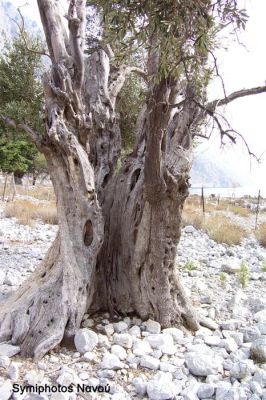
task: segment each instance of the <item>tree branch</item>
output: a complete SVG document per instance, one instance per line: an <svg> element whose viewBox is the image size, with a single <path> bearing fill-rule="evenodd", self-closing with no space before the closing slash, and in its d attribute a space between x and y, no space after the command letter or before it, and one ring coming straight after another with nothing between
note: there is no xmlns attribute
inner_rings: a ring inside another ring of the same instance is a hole
<svg viewBox="0 0 266 400"><path fill-rule="evenodd" d="M117 78L110 84L109 89L109 94L112 105L114 105L116 100L117 96L121 90L125 82L126 77L131 73L135 73L137 74L146 80L147 78L147 74L140 68L132 66L122 65L119 70Z"/></svg>
<svg viewBox="0 0 266 400"><path fill-rule="evenodd" d="M42 145L41 136L35 131L26 124L24 123L17 123L12 119L8 117L1 114L0 115L0 120L1 120L7 125L15 129L21 129L27 133L31 139L38 149L41 149Z"/></svg>
<svg viewBox="0 0 266 400"><path fill-rule="evenodd" d="M68 21L69 33L70 37L69 40L71 48L71 54L73 58L76 68L74 76L74 82L76 88L80 89L82 85L84 76L84 61L83 56L85 40L85 25L86 17L85 19L86 10L85 6L87 2L84 0L71 0L69 4L68 17Z"/></svg>
<svg viewBox="0 0 266 400"><path fill-rule="evenodd" d="M22 24L22 26L20 26L20 25L15 19L11 18L9 19L14 23L15 23L19 30L21 36L23 40L26 50L31 53L42 56L46 56L50 58L51 59L50 55L43 50L44 51L38 51L31 48L29 48L26 37L25 36L25 23L24 18L20 10L20 8L17 8L17 10L21 18Z"/></svg>
<svg viewBox="0 0 266 400"><path fill-rule="evenodd" d="M236 142L236 136L239 136L243 142L247 150L249 155L253 157L259 162L259 158L251 151L249 146L242 134L237 131L233 129L232 129L228 122L229 121L226 121L228 126L231 128L228 129L224 129L219 119L215 113L215 109L213 110L209 109L196 101L197 100L193 100L198 106L201 109L207 114L211 116L216 124L217 127L220 132L221 138L221 142L222 146L224 144L223 140L224 136L228 137L231 142L235 144ZM200 134L196 134L195 136L201 136Z"/></svg>
<svg viewBox="0 0 266 400"><path fill-rule="evenodd" d="M226 105L235 100L239 98L257 94L264 93L266 92L266 86L261 86L257 87L248 89L243 89L232 93L228 96L222 99L218 99L210 102L206 105L206 110L213 111L214 111L216 107Z"/></svg>

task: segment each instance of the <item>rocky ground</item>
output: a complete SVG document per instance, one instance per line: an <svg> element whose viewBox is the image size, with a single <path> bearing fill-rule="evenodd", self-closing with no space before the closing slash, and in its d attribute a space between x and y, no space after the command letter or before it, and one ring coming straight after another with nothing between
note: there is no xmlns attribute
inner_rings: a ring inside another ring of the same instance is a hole
<svg viewBox="0 0 266 400"><path fill-rule="evenodd" d="M176 264L187 291L199 313L204 326L194 336L175 327L162 330L158 323L151 320L144 322L136 318L111 321L108 314L92 319L85 315L82 329L77 332L73 349L59 348L47 355L39 363L19 358L19 348L8 343L0 344L0 400L16 399L41 400L111 399L116 400L139 399L163 400L178 399L189 400L206 399L227 400L266 399L266 252L252 236L244 240L241 246L218 245L202 232L188 225L183 231L178 251ZM0 298L7 297L34 269L42 259L56 233L57 227L37 223L31 227L20 225L13 219L5 218L2 212L0 220ZM29 385L33 385L36 393L29 393ZM247 267L238 271L241 265Z"/></svg>

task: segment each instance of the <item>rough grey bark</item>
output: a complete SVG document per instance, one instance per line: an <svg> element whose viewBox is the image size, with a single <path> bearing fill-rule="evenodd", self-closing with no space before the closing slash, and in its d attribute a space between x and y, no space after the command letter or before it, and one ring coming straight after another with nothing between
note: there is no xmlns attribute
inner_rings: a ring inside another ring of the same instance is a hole
<svg viewBox="0 0 266 400"><path fill-rule="evenodd" d="M163 81L160 85L154 87L140 123L138 144L133 154L126 159L119 174L115 176L106 191L103 209L105 220L105 239L97 262L97 288L91 310L98 308L109 309L112 313L127 314L134 313L144 318L153 317L165 327L175 324L181 324L195 330L199 326L189 301L186 297L175 267L176 248L180 237L181 217L183 204L188 194L188 181L191 164L191 141L187 140L184 147L184 138L189 132L183 133L197 116L197 107L186 104L179 118L171 116L171 112L167 104L169 100L168 81Z"/></svg>

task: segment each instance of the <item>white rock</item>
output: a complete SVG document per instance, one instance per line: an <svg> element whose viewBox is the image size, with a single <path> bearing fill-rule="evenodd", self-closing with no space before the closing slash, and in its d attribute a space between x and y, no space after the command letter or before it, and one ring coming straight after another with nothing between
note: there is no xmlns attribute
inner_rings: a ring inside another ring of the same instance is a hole
<svg viewBox="0 0 266 400"><path fill-rule="evenodd" d="M170 334L172 336L175 343L179 343L184 337L184 333L180 329L176 328L167 328L162 331L164 335L165 334Z"/></svg>
<svg viewBox="0 0 266 400"><path fill-rule="evenodd" d="M55 382L63 386L68 386L72 384L74 384L81 383L81 382L75 371L68 367L62 367L60 371L60 374Z"/></svg>
<svg viewBox="0 0 266 400"><path fill-rule="evenodd" d="M243 379L251 375L254 371L254 364L252 360L241 360L241 361L234 363L233 364L230 369L230 376L237 379Z"/></svg>
<svg viewBox="0 0 266 400"><path fill-rule="evenodd" d="M192 374L198 376L207 376L211 374L217 374L222 368L222 364L223 360L221 357L214 355L216 354L211 355L199 353L187 353L185 357L185 362L187 367Z"/></svg>
<svg viewBox="0 0 266 400"><path fill-rule="evenodd" d="M160 359L161 357L163 358L168 356L164 355L163 355L162 351L158 349L154 349L150 355L158 359Z"/></svg>
<svg viewBox="0 0 266 400"><path fill-rule="evenodd" d="M82 322L82 326L85 328L92 328L94 325L94 321L91 319L87 319Z"/></svg>
<svg viewBox="0 0 266 400"><path fill-rule="evenodd" d="M95 354L92 352L87 352L83 354L82 359L82 360L87 361L93 361L95 358Z"/></svg>
<svg viewBox="0 0 266 400"><path fill-rule="evenodd" d="M159 368L160 362L159 360L151 356L147 355L146 355L142 357L140 361L140 366L153 370L157 370Z"/></svg>
<svg viewBox="0 0 266 400"><path fill-rule="evenodd" d="M130 335L138 337L141 337L141 331L139 326L135 325L131 327L128 332Z"/></svg>
<svg viewBox="0 0 266 400"><path fill-rule="evenodd" d="M13 381L17 381L19 378L19 364L15 362L12 362L9 367L8 370L8 377Z"/></svg>
<svg viewBox="0 0 266 400"><path fill-rule="evenodd" d="M86 380L90 378L90 376L87 372L84 371L82 372L77 376L82 380Z"/></svg>
<svg viewBox="0 0 266 400"><path fill-rule="evenodd" d="M216 389L216 395L215 399L218 400L235 400L240 398L237 395L236 390L232 388L230 382L219 382Z"/></svg>
<svg viewBox="0 0 266 400"><path fill-rule="evenodd" d="M12 394L13 390L12 383L9 381L7 381L2 384L0 384L0 400L9 400Z"/></svg>
<svg viewBox="0 0 266 400"><path fill-rule="evenodd" d="M77 350L78 352L83 353L90 351L91 351L97 346L98 342L98 337L96 333L93 331L85 328L83 329L79 329L76 334L74 338L74 342Z"/></svg>
<svg viewBox="0 0 266 400"><path fill-rule="evenodd" d="M132 337L131 335L127 333L121 334L115 333L113 337L114 343L119 345L128 349L130 349L132 346L133 340L132 342Z"/></svg>
<svg viewBox="0 0 266 400"><path fill-rule="evenodd" d="M161 350L163 353L167 354L174 354L176 350L175 349L172 335L168 334L154 334L146 337L144 340L148 342L151 346L153 348ZM171 353L168 353L168 348L170 352ZM173 353L171 352L174 351Z"/></svg>
<svg viewBox="0 0 266 400"><path fill-rule="evenodd" d="M238 332L223 330L223 336L226 338L232 337L238 346L240 346L242 345L244 340L244 336L242 332Z"/></svg>
<svg viewBox="0 0 266 400"><path fill-rule="evenodd" d="M214 346L219 346L221 344L221 340L219 336L213 335L208 335L210 336L206 336L204 337L204 341L207 345Z"/></svg>
<svg viewBox="0 0 266 400"><path fill-rule="evenodd" d="M44 377L44 375L43 371L38 371L31 370L26 373L23 379L24 382L29 385L33 385L33 386L41 383Z"/></svg>
<svg viewBox="0 0 266 400"><path fill-rule="evenodd" d="M221 328L224 330L229 330L233 331L237 329L241 326L242 322L240 320L236 319L229 319L231 320L227 320L221 323Z"/></svg>
<svg viewBox="0 0 266 400"><path fill-rule="evenodd" d="M116 355L120 360L125 360L127 357L127 353L126 351L122 346L118 345L113 345L111 348L111 353Z"/></svg>
<svg viewBox="0 0 266 400"><path fill-rule="evenodd" d="M173 373L177 370L177 366L174 365L168 362L161 361L160 364L160 370L164 372L169 372Z"/></svg>
<svg viewBox="0 0 266 400"><path fill-rule="evenodd" d="M188 225L184 227L184 232L190 234L192 234L196 232L196 230L192 225Z"/></svg>
<svg viewBox="0 0 266 400"><path fill-rule="evenodd" d="M199 399L204 399L211 398L213 395L215 391L215 386L211 384L206 384L204 383L200 385L197 392L197 397L198 395Z"/></svg>
<svg viewBox="0 0 266 400"><path fill-rule="evenodd" d="M107 336L109 336L113 335L114 331L114 329L113 324L108 324L104 326L104 330Z"/></svg>
<svg viewBox="0 0 266 400"><path fill-rule="evenodd" d="M227 260L222 264L221 269L221 271L233 274L237 273L240 269L240 264L239 260L235 258L232 258Z"/></svg>
<svg viewBox="0 0 266 400"><path fill-rule="evenodd" d="M161 325L157 322L150 319L143 323L143 325L147 331L153 334L159 334L161 331Z"/></svg>
<svg viewBox="0 0 266 400"><path fill-rule="evenodd" d="M128 327L128 325L123 321L119 321L121 322L114 323L113 325L115 332L120 333L127 331Z"/></svg>
<svg viewBox="0 0 266 400"><path fill-rule="evenodd" d="M162 373L158 374L151 380L148 382L147 386L147 390L148 398L151 400L166 400L175 399L177 394L179 394L181 390L181 387L179 387L172 382L171 377L169 374L160 372Z"/></svg>
<svg viewBox="0 0 266 400"><path fill-rule="evenodd" d="M142 396L144 396L146 394L147 388L147 380L142 377L137 377L132 380L133 387L134 385L136 392L136 393Z"/></svg>
<svg viewBox="0 0 266 400"><path fill-rule="evenodd" d="M6 368L4 369L8 368L11 362L10 358L7 356L0 356L0 368Z"/></svg>
<svg viewBox="0 0 266 400"><path fill-rule="evenodd" d="M266 322L266 308L258 312L254 315L254 320L260 323L265 322Z"/></svg>
<svg viewBox="0 0 266 400"><path fill-rule="evenodd" d="M238 346L235 341L232 337L229 337L225 339L222 339L220 343L220 347L224 347L228 352L233 352L237 350L238 348Z"/></svg>
<svg viewBox="0 0 266 400"><path fill-rule="evenodd" d="M5 343L0 343L0 356L4 356L11 357L19 353L20 352L20 348L19 346L15 346Z"/></svg>
<svg viewBox="0 0 266 400"><path fill-rule="evenodd" d="M152 349L149 343L150 342L139 340L135 340L133 344L133 349L132 351L134 355L138 356L142 356L146 354L148 354L152 352Z"/></svg>
<svg viewBox="0 0 266 400"><path fill-rule="evenodd" d="M264 322L258 323L256 327L262 335L266 335L266 321Z"/></svg>
<svg viewBox="0 0 266 400"><path fill-rule="evenodd" d="M103 347L107 349L110 349L111 345L107 336L106 335L98 334L98 343L99 347Z"/></svg>
<svg viewBox="0 0 266 400"><path fill-rule="evenodd" d="M261 369L257 370L259 371L256 371L253 377L253 380L259 383L262 387L266 387L266 371Z"/></svg>
<svg viewBox="0 0 266 400"><path fill-rule="evenodd" d="M6 275L6 272L1 269L0 270L0 285L2 285L4 283Z"/></svg>
<svg viewBox="0 0 266 400"><path fill-rule="evenodd" d="M39 369L45 371L49 368L48 367L47 364L41 361L39 361L38 364L37 363Z"/></svg>
<svg viewBox="0 0 266 400"><path fill-rule="evenodd" d="M102 369L111 369L113 370L122 369L124 365L115 354L107 353L104 356L102 361L100 365Z"/></svg>
<svg viewBox="0 0 266 400"><path fill-rule="evenodd" d="M262 390L263 390L261 386L260 386L258 382L254 381L251 381L250 384L250 388L252 392L260 396L262 395Z"/></svg>

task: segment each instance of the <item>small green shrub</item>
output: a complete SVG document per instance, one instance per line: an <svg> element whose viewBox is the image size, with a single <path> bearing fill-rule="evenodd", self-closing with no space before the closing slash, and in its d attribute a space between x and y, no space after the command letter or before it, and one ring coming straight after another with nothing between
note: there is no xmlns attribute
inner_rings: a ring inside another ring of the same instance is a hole
<svg viewBox="0 0 266 400"><path fill-rule="evenodd" d="M220 280L222 287L225 287L226 282L227 278L225 273L223 272L221 272L220 275Z"/></svg>
<svg viewBox="0 0 266 400"><path fill-rule="evenodd" d="M243 288L247 286L249 281L249 269L246 263L244 262L242 262L239 270L237 274L238 276L239 281L242 287Z"/></svg>
<svg viewBox="0 0 266 400"><path fill-rule="evenodd" d="M264 272L266 272L266 260L265 258L262 262L262 267L261 271Z"/></svg>
<svg viewBox="0 0 266 400"><path fill-rule="evenodd" d="M188 261L184 264L183 269L184 269L188 271L190 271L197 270L198 268L196 264L192 261Z"/></svg>

